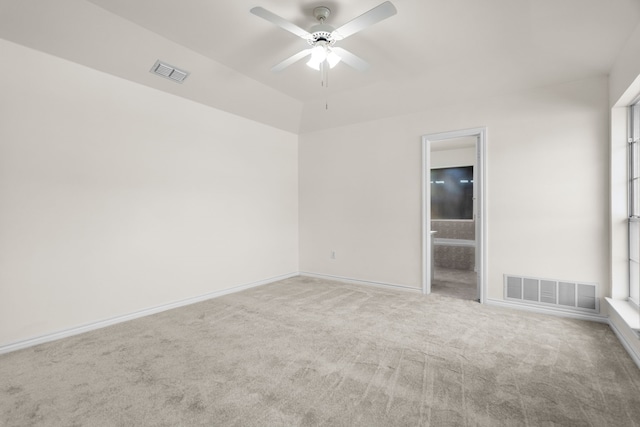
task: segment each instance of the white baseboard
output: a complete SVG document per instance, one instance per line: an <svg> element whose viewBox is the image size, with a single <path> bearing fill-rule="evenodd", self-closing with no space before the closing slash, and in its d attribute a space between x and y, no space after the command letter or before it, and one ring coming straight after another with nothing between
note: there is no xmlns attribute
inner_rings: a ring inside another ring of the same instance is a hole
<svg viewBox="0 0 640 427"><path fill-rule="evenodd" d="M177 301L115 317L91 323L16 342L0 346L0 354L8 353L14 351L72 336L124 322L146 316L219 297L225 295L268 284L289 278L299 276L298 271L286 274L277 276L250 283L239 285L229 288Z"/></svg>
<svg viewBox="0 0 640 427"><path fill-rule="evenodd" d="M347 283L357 284L361 285L381 287L389 289L389 288L397 290L403 290L415 292L422 292L421 289L408 286L374 281L362 280L338 276L323 274L308 272L301 271L298 275L309 277L322 279L339 281Z"/></svg>
<svg viewBox="0 0 640 427"><path fill-rule="evenodd" d="M608 317L600 314L587 312L583 313L574 311L564 310L560 308L550 307L543 307L503 300L491 299L487 299L485 304L489 305L533 312L541 314L570 318L581 320L593 321L603 323L608 323Z"/></svg>
<svg viewBox="0 0 640 427"><path fill-rule="evenodd" d="M609 298L605 298L607 305L609 316L609 325L627 352L631 357L640 369L640 313L628 301Z"/></svg>
<svg viewBox="0 0 640 427"><path fill-rule="evenodd" d="M634 347L627 339L625 335L621 332L613 321L610 321L609 324L610 327L627 352L640 370L640 354L637 353Z"/></svg>

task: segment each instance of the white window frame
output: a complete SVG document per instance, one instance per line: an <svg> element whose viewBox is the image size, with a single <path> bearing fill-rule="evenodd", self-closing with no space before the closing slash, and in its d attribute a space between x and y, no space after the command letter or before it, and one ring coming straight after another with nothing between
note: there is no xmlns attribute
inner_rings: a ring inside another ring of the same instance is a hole
<svg viewBox="0 0 640 427"><path fill-rule="evenodd" d="M635 102L629 107L628 152L628 238L629 245L628 250L629 283L628 298L636 307L640 306L640 102Z"/></svg>

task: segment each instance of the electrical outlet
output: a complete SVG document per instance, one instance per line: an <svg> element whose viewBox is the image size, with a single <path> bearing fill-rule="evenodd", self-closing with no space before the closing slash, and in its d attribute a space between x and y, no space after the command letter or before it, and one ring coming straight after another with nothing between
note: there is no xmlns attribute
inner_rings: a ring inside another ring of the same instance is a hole
<svg viewBox="0 0 640 427"><path fill-rule="evenodd" d="M336 251L331 251L331 255L330 258L332 259L336 259Z"/></svg>

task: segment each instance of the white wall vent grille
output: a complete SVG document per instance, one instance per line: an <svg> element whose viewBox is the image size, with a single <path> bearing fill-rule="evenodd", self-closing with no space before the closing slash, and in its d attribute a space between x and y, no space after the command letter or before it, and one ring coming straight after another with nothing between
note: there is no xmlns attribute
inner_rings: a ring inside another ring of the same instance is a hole
<svg viewBox="0 0 640 427"><path fill-rule="evenodd" d="M188 76L190 73L165 63L158 60L151 69L150 72L174 81L180 83L182 83Z"/></svg>
<svg viewBox="0 0 640 427"><path fill-rule="evenodd" d="M597 284L547 279L535 278L512 275L504 275L504 299L512 301L517 301L523 303L544 306L549 308L554 307L564 310L570 310L594 312L599 313L599 302L597 288Z"/></svg>

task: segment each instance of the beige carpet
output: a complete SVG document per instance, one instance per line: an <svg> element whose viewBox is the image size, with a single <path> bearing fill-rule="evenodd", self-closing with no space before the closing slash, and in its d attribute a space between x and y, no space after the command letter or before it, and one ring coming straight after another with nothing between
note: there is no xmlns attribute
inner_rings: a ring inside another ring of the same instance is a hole
<svg viewBox="0 0 640 427"><path fill-rule="evenodd" d="M507 310L437 295L424 297L419 294L302 278L295 278L50 343L0 356L0 426L133 426L222 425L255 426L315 425L334 426L399 426L404 425L447 426L640 426L640 372L606 325Z"/></svg>

